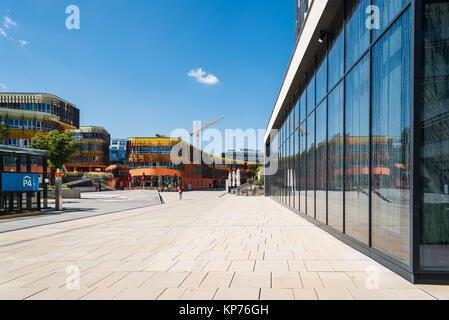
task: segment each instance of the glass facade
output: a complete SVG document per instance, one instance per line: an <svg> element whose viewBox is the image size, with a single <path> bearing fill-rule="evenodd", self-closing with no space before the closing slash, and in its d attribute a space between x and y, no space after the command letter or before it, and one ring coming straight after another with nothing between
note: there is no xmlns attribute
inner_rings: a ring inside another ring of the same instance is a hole
<svg viewBox="0 0 449 320"><path fill-rule="evenodd" d="M449 266L449 3L445 1L427 0L423 2L423 29L421 45L422 55L421 65L422 69L422 78L420 82L420 92L422 99L420 122L421 135L420 166L420 180L422 184L421 200L423 204L421 210L422 223L421 250L421 265L423 269L447 270Z"/></svg>
<svg viewBox="0 0 449 320"><path fill-rule="evenodd" d="M370 89L370 62L368 53L359 64L347 75L345 85L345 104L346 110L345 127L345 209L346 233L365 244L369 244L369 134L370 122L369 113L370 99L369 95Z"/></svg>
<svg viewBox="0 0 449 320"><path fill-rule="evenodd" d="M43 121L28 120L16 119L10 119L0 118L0 123L4 123L6 124L12 129L35 130L49 132L49 131L58 130L59 127L56 123Z"/></svg>
<svg viewBox="0 0 449 320"><path fill-rule="evenodd" d="M373 247L394 257L406 264L410 264L410 241L409 237L410 223L410 154L411 94L411 27L410 10L407 10L391 27L378 42L373 49L372 98L372 146L373 154L371 171L372 177L371 195L372 219L372 243Z"/></svg>
<svg viewBox="0 0 449 320"><path fill-rule="evenodd" d="M0 111L14 110L18 110L38 112L45 113L56 116L62 122L73 126L77 128L79 127L79 110L75 107L69 104L62 101L63 100L52 99L52 104L38 103L6 103L0 102ZM3 101L7 100L8 98L4 96L0 96L0 100Z"/></svg>
<svg viewBox="0 0 449 320"><path fill-rule="evenodd" d="M344 95L343 88L343 82L328 95L328 157L327 161L328 173L327 177L328 193L328 224L343 233L343 146L343 127L344 123L343 118L344 113L343 106L343 99Z"/></svg>
<svg viewBox="0 0 449 320"><path fill-rule="evenodd" d="M410 237L411 165L412 89L413 65L412 61L413 11L410 1L355 0L346 2L346 12L343 19L337 19L332 29L341 31L329 35L323 43L325 54L316 54L313 69L308 71L299 85L289 106L289 114L283 116L278 127L279 158L280 164L278 173L269 179L268 194L279 201L326 225L405 269L410 270L412 255ZM429 144L428 148L436 148L433 153L423 152L422 161L428 167L421 173L430 180L440 179L429 183L427 190L438 195L426 196L433 204L424 208L428 213L426 226L429 236L423 238L423 243L449 246L449 220L444 220L443 214L449 206L449 175L441 175L442 168L447 169L447 140L441 139L436 146ZM423 88L433 106L425 118L442 117L448 113L448 64L442 68L429 68L426 80L429 85ZM425 63L442 65L448 51L443 43L434 43L432 50L427 43L423 45L429 56L424 59ZM371 4L378 5L382 14L379 29L366 28L366 9ZM434 19L431 24L438 24L442 34L449 35L448 22L442 23ZM431 90L439 90L444 98L436 101ZM428 135L444 130L441 124L437 129L432 128ZM438 77L444 69L444 80ZM449 11L446 7L433 10ZM443 222L448 229L441 227Z"/></svg>

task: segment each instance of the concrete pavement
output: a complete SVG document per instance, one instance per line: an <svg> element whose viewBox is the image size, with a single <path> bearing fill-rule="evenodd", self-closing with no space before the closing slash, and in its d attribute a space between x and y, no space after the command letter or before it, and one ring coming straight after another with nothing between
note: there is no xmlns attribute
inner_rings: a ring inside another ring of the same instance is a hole
<svg viewBox="0 0 449 320"><path fill-rule="evenodd" d="M101 192L83 193L81 199L65 199L63 203L63 211L46 210L42 215L35 216L21 217L10 219L0 220L0 233L8 232L18 230L51 224L86 218L94 216L102 215L120 211L162 204L157 191L137 190L127 191ZM49 200L49 206L54 208L54 200Z"/></svg>
<svg viewBox="0 0 449 320"><path fill-rule="evenodd" d="M183 201L179 201L175 193L162 194L164 205L137 209L0 234L0 299L144 299L233 300L238 299L261 300L360 299L449 299L449 286L423 286L413 285L369 258L349 247L272 200L264 197L252 198L236 197L217 192L185 192Z"/></svg>

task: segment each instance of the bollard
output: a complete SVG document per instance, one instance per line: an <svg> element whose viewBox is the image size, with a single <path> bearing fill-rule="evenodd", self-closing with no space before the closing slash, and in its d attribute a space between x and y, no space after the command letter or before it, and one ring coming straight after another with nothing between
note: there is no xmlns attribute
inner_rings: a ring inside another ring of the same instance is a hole
<svg viewBox="0 0 449 320"><path fill-rule="evenodd" d="M55 209L56 211L60 211L63 210L62 188L62 174L60 170L61 169L58 169L55 175L56 179L55 180Z"/></svg>

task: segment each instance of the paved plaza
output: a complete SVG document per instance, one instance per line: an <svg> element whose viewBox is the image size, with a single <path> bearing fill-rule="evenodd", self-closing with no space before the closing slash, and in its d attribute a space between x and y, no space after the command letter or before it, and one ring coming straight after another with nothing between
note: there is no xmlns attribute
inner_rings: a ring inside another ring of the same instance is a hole
<svg viewBox="0 0 449 320"><path fill-rule="evenodd" d="M0 299L94 299L225 300L246 299L250 300L381 299L449 299L449 286L414 285L333 237L272 200L264 197L248 198L225 195L221 192L186 192L183 201L179 201L176 193L162 193L163 204L19 230L0 234Z"/></svg>
<svg viewBox="0 0 449 320"><path fill-rule="evenodd" d="M86 218L89 217L102 215L120 211L157 205L161 203L158 191L136 190L131 191L99 192L83 193L81 199L64 199L63 204L63 211L54 211L55 204L55 200L49 200L49 210L45 210L44 214L37 216L28 216L9 219L0 219L0 233L8 232L18 230L51 224Z"/></svg>

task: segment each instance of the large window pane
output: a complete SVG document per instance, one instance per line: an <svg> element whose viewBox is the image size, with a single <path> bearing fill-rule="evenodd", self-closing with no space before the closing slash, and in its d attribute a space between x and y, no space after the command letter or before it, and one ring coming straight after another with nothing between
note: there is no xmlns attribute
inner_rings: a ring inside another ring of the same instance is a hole
<svg viewBox="0 0 449 320"><path fill-rule="evenodd" d="M326 177L327 161L327 136L326 132L327 128L327 123L326 118L327 108L326 99L321 104L316 111L316 218L322 222L326 224L326 205L327 199L326 195L327 183Z"/></svg>
<svg viewBox="0 0 449 320"><path fill-rule="evenodd" d="M305 121L306 117L306 90L301 97L300 108L300 117L301 121L300 130L300 160L299 158L300 166L300 211L306 214L306 206L307 174L307 163L306 146L306 134L305 136L306 125Z"/></svg>
<svg viewBox="0 0 449 320"><path fill-rule="evenodd" d="M307 109L306 113L309 114L314 109L316 100L315 99L315 74L310 81L307 88Z"/></svg>
<svg viewBox="0 0 449 320"><path fill-rule="evenodd" d="M289 205L290 207L294 207L294 193L293 195L294 190L293 185L294 187L294 167L292 163L293 155L293 147L292 149L293 143L293 135L290 135L289 140L288 146L289 148L288 169L289 192Z"/></svg>
<svg viewBox="0 0 449 320"><path fill-rule="evenodd" d="M351 71L346 78L346 83L345 88L346 92L345 99L346 117L345 122L346 124L345 151L345 233L366 244L369 244L369 113L370 99L369 95L370 91L370 63L369 54Z"/></svg>
<svg viewBox="0 0 449 320"><path fill-rule="evenodd" d="M348 70L354 65L357 60L368 47L370 42L370 35L369 30L366 26L366 21L367 17L366 13L366 9L370 4L370 0L361 0L359 4L355 9L347 24L346 29L346 51L346 70Z"/></svg>
<svg viewBox="0 0 449 320"><path fill-rule="evenodd" d="M343 89L343 85L341 82L340 85L336 87L334 91L329 94L328 101L328 224L343 233L343 148L343 126L344 122L343 117L343 98L344 94Z"/></svg>
<svg viewBox="0 0 449 320"><path fill-rule="evenodd" d="M392 21L411 0L373 0L373 5L379 8L379 18L380 22L379 29L373 28L373 40L375 40L385 29Z"/></svg>
<svg viewBox="0 0 449 320"><path fill-rule="evenodd" d="M328 67L329 71L328 74L328 78L329 90L333 88L339 80L343 77L344 71L344 39L343 32L341 32L329 53L328 60Z"/></svg>
<svg viewBox="0 0 449 320"><path fill-rule="evenodd" d="M290 129L291 134L290 141L290 164L289 162L290 170L291 184L290 189L291 187L290 200L290 206L295 209L295 200L296 184L295 163L296 156L295 147L295 108L293 108L292 112L291 110Z"/></svg>
<svg viewBox="0 0 449 320"><path fill-rule="evenodd" d="M284 126L284 133L285 135L283 147L283 200L284 204L288 204L288 200L287 177L287 160L286 160L288 156L287 152L288 150L287 140L286 133L286 126Z"/></svg>
<svg viewBox="0 0 449 320"><path fill-rule="evenodd" d="M288 122L286 123L287 131L286 152L287 157L286 158L286 170L287 190L287 200L286 202L290 207L291 203L291 186L292 180L291 182L290 160L291 156L290 143L291 136L290 135L291 128L290 124L291 120L291 113L288 118Z"/></svg>
<svg viewBox="0 0 449 320"><path fill-rule="evenodd" d="M422 219L423 228L422 232L421 265L425 268L449 268L449 3L432 0L425 0L424 5L423 16L424 20L423 27L423 63L424 77L421 83L421 89L423 100L421 111L421 122L423 133L423 143L421 147L421 180L423 184L423 214Z"/></svg>
<svg viewBox="0 0 449 320"><path fill-rule="evenodd" d="M306 209L309 216L315 217L315 112L311 113L307 120L307 156L307 200Z"/></svg>
<svg viewBox="0 0 449 320"><path fill-rule="evenodd" d="M295 199L296 205L295 203L295 208L299 210L300 208L300 165L299 167L300 156L299 152L300 148L300 132L299 128L300 122L299 118L300 112L300 99L298 99L298 102L296 106L296 119L295 126L296 130L294 134L295 134L295 155L296 187Z"/></svg>
<svg viewBox="0 0 449 320"><path fill-rule="evenodd" d="M411 88L411 37L410 10L408 10L384 36L376 45L373 50L373 65L372 86L373 90L372 145L373 150L372 163L372 242L373 247L394 257L409 265L410 199L409 179L410 169L410 125L411 103L410 98Z"/></svg>
<svg viewBox="0 0 449 320"><path fill-rule="evenodd" d="M281 184L280 186L280 190L281 200L283 204L284 202L284 193L285 195L284 188L284 166L285 148L284 141L285 131L285 127L283 123L281 133L282 131L281 141L282 145L281 146L281 171L280 180Z"/></svg>
<svg viewBox="0 0 449 320"><path fill-rule="evenodd" d="M317 104L321 102L323 100L327 93L327 59L325 56L325 58L318 70L316 76L316 102Z"/></svg>

